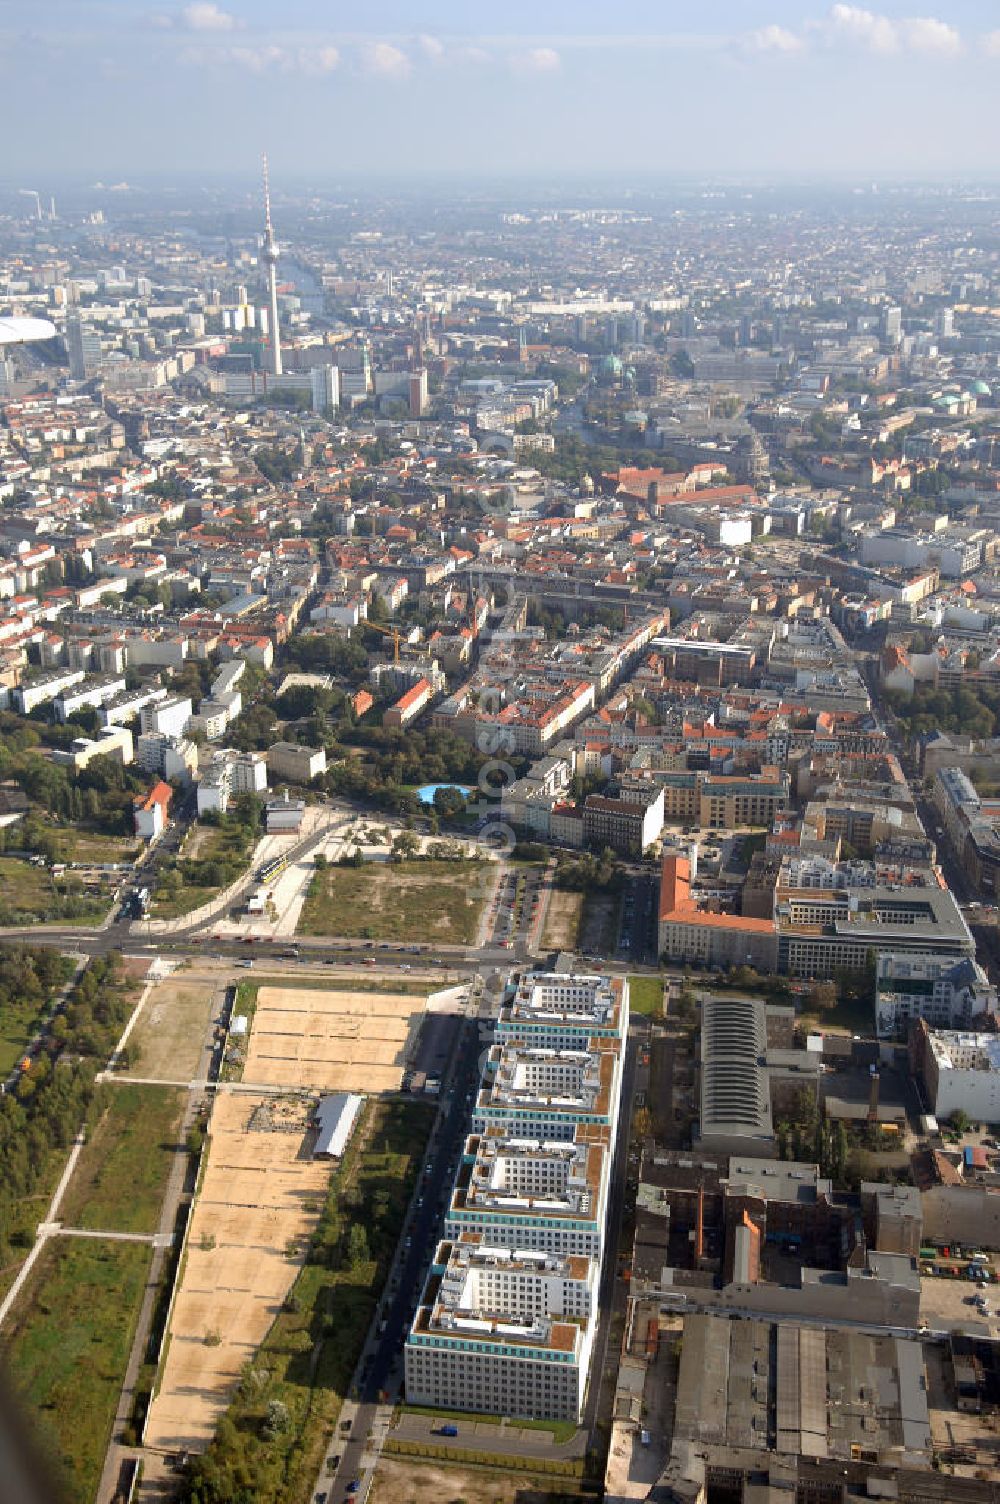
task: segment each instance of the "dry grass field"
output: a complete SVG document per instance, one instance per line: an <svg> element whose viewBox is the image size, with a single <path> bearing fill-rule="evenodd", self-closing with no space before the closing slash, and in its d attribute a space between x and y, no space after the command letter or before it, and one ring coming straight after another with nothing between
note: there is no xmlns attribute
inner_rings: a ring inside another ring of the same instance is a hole
<svg viewBox="0 0 1000 1504"><path fill-rule="evenodd" d="M573 950L577 947L583 902L583 893L554 889L550 893L542 941L542 950Z"/></svg>
<svg viewBox="0 0 1000 1504"><path fill-rule="evenodd" d="M193 1078L199 1066L216 988L209 982L195 983L170 978L157 984L151 989L129 1041L129 1067L126 1073L148 1079L185 1083Z"/></svg>
<svg viewBox="0 0 1000 1504"><path fill-rule="evenodd" d="M265 986L259 989L242 1080L253 1085L303 1087L321 1091L352 1091L373 1094L399 1089L408 1050L415 1041L424 1010L424 999L390 993L333 991Z"/></svg>
<svg viewBox="0 0 1000 1504"><path fill-rule="evenodd" d="M270 1328L301 1267L301 1256L324 1201L331 1172L330 1164L307 1157L307 1104L238 1094L217 1098L212 1116L207 1166L193 1213L181 1281L170 1324L169 1346L147 1428L147 1446L168 1452L204 1448L227 1405L244 1364L251 1360ZM263 1131L256 1124L262 1106L292 1131Z"/></svg>

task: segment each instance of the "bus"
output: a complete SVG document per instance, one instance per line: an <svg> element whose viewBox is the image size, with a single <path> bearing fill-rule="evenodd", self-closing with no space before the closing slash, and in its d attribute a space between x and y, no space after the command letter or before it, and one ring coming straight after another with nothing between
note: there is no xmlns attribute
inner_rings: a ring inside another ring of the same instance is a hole
<svg viewBox="0 0 1000 1504"><path fill-rule="evenodd" d="M256 876L258 883L270 883L280 875L287 867L287 859L283 856L277 856L264 863L258 870Z"/></svg>

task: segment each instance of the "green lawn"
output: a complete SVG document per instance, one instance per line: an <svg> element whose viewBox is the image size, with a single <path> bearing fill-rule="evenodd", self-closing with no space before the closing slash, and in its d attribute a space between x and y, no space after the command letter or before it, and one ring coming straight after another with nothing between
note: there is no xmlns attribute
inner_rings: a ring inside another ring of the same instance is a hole
<svg viewBox="0 0 1000 1504"><path fill-rule="evenodd" d="M478 1423L497 1424L498 1415L466 1411L455 1411L417 1406L404 1403L398 1407L400 1413L431 1418L439 1421L469 1425ZM551 1434L554 1444L563 1445L573 1439L579 1429L573 1421L557 1421L535 1420L514 1417L509 1421L512 1428L532 1430ZM459 1438L450 1440L457 1448L462 1445L461 1432Z"/></svg>
<svg viewBox="0 0 1000 1504"><path fill-rule="evenodd" d="M629 975L629 991L630 1011L639 1014L658 1017L662 1015L663 991L663 980L662 976L636 975Z"/></svg>
<svg viewBox="0 0 1000 1504"><path fill-rule="evenodd" d="M305 1265L252 1366L256 1379L241 1385L206 1459L206 1467L243 1475L255 1504L278 1504L307 1497L343 1400L397 1242L404 1213L422 1162L435 1110L427 1103L372 1102L366 1109L343 1160L333 1177L327 1203ZM289 1426L269 1441L260 1434L270 1402L279 1401L287 1410ZM348 1237L355 1223L366 1231L367 1254L351 1265ZM191 1483L196 1488L199 1463L195 1461Z"/></svg>
<svg viewBox="0 0 1000 1504"><path fill-rule="evenodd" d="M176 1140L186 1093L175 1088L124 1084L104 1085L103 1101L60 1208L60 1219L65 1226L108 1231L151 1234L156 1231L167 1178L178 1154L185 1152Z"/></svg>
<svg viewBox="0 0 1000 1504"><path fill-rule="evenodd" d="M35 1442L63 1485L59 1496L70 1504L91 1504L101 1474L152 1252L149 1246L56 1238L45 1250L9 1325L3 1351L7 1372L35 1425Z"/></svg>
<svg viewBox="0 0 1000 1504"><path fill-rule="evenodd" d="M36 1003L17 998L11 998L0 1009L0 1077L5 1077L22 1056L24 1049L40 1019L41 1011Z"/></svg>
<svg viewBox="0 0 1000 1504"><path fill-rule="evenodd" d="M317 872L297 925L300 933L404 941L441 941L452 944L473 944L491 868L479 863L424 860L395 863L368 863L363 866L335 866Z"/></svg>
<svg viewBox="0 0 1000 1504"><path fill-rule="evenodd" d="M24 860L0 856L0 925L14 925L32 922L65 922L73 924L94 924L104 919L110 905L110 899L94 900L79 892L71 874L54 882L46 868L35 866Z"/></svg>

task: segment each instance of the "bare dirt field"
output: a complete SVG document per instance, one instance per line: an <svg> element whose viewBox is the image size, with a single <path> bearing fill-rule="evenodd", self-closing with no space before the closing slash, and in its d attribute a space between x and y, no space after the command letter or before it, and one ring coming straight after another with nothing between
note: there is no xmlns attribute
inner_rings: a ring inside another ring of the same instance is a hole
<svg viewBox="0 0 1000 1504"><path fill-rule="evenodd" d="M304 1087L322 1091L351 1091L372 1094L399 1089L408 1054L412 1051L424 1012L424 999L388 993L333 991L301 988L263 987L259 990L242 1080L257 1085Z"/></svg>
<svg viewBox="0 0 1000 1504"><path fill-rule="evenodd" d="M583 898L582 893L553 889L550 894L541 949L573 950L577 947Z"/></svg>
<svg viewBox="0 0 1000 1504"><path fill-rule="evenodd" d="M326 1195L332 1166L307 1157L311 1139L306 1127L308 1103L234 1095L217 1098L211 1122L207 1167L193 1213L182 1277L170 1323L169 1344L158 1392L150 1410L146 1442L154 1450L204 1449L241 1373L268 1331L301 1267L301 1256ZM264 1131L260 1126L262 1112L274 1122L284 1122L290 1131Z"/></svg>
<svg viewBox="0 0 1000 1504"><path fill-rule="evenodd" d="M199 1065L216 988L209 982L193 983L170 978L152 987L129 1041L129 1074L149 1079L171 1082L186 1082L194 1077Z"/></svg>
<svg viewBox="0 0 1000 1504"><path fill-rule="evenodd" d="M408 1458L395 1459L383 1456L379 1463L370 1497L371 1504L451 1504L543 1504L573 1496L573 1485L567 1480L553 1478L551 1492L542 1484L534 1483L522 1473L421 1462Z"/></svg>

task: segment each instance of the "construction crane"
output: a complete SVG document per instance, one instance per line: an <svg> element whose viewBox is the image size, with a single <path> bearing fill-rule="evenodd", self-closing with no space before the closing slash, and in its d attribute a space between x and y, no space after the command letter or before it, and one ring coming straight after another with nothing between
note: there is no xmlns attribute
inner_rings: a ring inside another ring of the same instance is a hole
<svg viewBox="0 0 1000 1504"><path fill-rule="evenodd" d="M396 665L400 660L400 643L406 640L396 626L386 627L370 620L366 620L365 626L393 640L393 660ZM422 656L429 656L430 648L425 644L406 644Z"/></svg>
<svg viewBox="0 0 1000 1504"><path fill-rule="evenodd" d="M43 217L40 195L37 190L19 189L18 191L21 196L26 196L31 198L35 201L36 215L36 219L41 221Z"/></svg>

